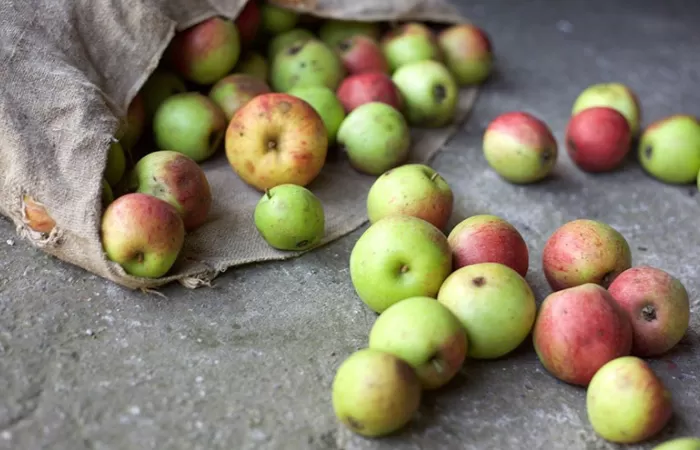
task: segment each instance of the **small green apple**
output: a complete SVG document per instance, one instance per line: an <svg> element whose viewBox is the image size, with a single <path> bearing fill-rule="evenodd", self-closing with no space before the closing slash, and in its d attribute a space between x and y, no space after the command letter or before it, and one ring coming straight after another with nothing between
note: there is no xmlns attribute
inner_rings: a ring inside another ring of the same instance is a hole
<svg viewBox="0 0 700 450"><path fill-rule="evenodd" d="M327 130L329 145L333 145L335 143L338 131L346 115L342 104L332 90L325 86L298 86L289 90L288 93L301 99L309 103L320 116Z"/></svg>
<svg viewBox="0 0 700 450"><path fill-rule="evenodd" d="M122 178L126 169L126 159L124 151L120 143L115 141L111 143L108 151L105 172L105 177L111 186L115 186Z"/></svg>
<svg viewBox="0 0 700 450"><path fill-rule="evenodd" d="M390 31L381 39L380 44L383 52L389 64L391 71L395 71L404 65L420 61L429 60L442 61L442 55L435 36L429 27L419 22L408 22L397 27Z"/></svg>
<svg viewBox="0 0 700 450"><path fill-rule="evenodd" d="M700 450L700 438L694 437L680 437L673 439L669 440L652 448L652 450Z"/></svg>
<svg viewBox="0 0 700 450"><path fill-rule="evenodd" d="M173 95L186 92L187 88L183 80L175 73L162 69L158 69L149 76L140 91L143 97L147 120L151 121L161 103L166 99Z"/></svg>
<svg viewBox="0 0 700 450"><path fill-rule="evenodd" d="M242 55L242 56L233 70L234 73L238 73L250 75L267 82L269 72L268 63L265 57L260 54L260 53L252 51L248 51Z"/></svg>
<svg viewBox="0 0 700 450"><path fill-rule="evenodd" d="M295 28L291 30L277 35L271 39L267 47L267 55L269 60L273 61L276 55L298 41L302 41L310 39L315 39L315 35L307 29L303 28Z"/></svg>
<svg viewBox="0 0 700 450"><path fill-rule="evenodd" d="M316 38L298 41L277 54L272 61L271 76L271 85L276 92L288 92L292 87L307 86L325 86L335 91L346 74L345 69L338 55L324 43Z"/></svg>
<svg viewBox="0 0 700 450"><path fill-rule="evenodd" d="M260 28L266 35L276 35L290 30L294 28L299 20L299 14L295 11L266 2L260 4L260 11L261 21Z"/></svg>
<svg viewBox="0 0 700 450"><path fill-rule="evenodd" d="M572 108L571 115L573 116L585 109L593 107L609 107L618 111L627 119L633 136L636 136L640 129L641 115L641 108L636 94L627 86L618 82L611 82L609 83L601 83L590 85L581 92L575 100Z"/></svg>
<svg viewBox="0 0 700 450"><path fill-rule="evenodd" d="M323 22L319 29L318 34L321 40L334 49L342 41L357 35L364 35L376 40L380 38L380 30L378 22L372 22L349 20L343 20L331 19Z"/></svg>
<svg viewBox="0 0 700 450"><path fill-rule="evenodd" d="M694 116L680 114L667 117L654 122L645 129L640 139L638 149L638 156L641 164L645 171L658 180L671 184L686 184L696 181L700 168L700 125Z"/></svg>

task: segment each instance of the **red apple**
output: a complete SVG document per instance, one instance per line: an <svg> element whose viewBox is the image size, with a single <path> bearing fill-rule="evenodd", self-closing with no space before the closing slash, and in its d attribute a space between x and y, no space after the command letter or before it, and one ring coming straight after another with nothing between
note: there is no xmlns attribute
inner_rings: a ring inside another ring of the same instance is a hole
<svg viewBox="0 0 700 450"><path fill-rule="evenodd" d="M254 97L272 91L265 81L252 75L239 73L229 75L218 81L210 90L209 96L223 111L227 121L231 119L234 113Z"/></svg>
<svg viewBox="0 0 700 450"><path fill-rule="evenodd" d="M235 24L237 28L242 46L248 47L255 40L261 20L260 10L257 3L257 0L249 0L240 12L235 21Z"/></svg>
<svg viewBox="0 0 700 450"><path fill-rule="evenodd" d="M403 100L398 89L392 80L387 74L380 72L367 72L346 77L338 88L337 93L339 99L348 113L362 104L373 102L380 102L385 103L393 107L399 111L403 109Z"/></svg>
<svg viewBox="0 0 700 450"><path fill-rule="evenodd" d="M595 373L606 363L616 358L629 355L632 345L633 336L632 327L625 313L606 289L596 284L589 283L555 292L546 297L541 306L533 330L533 343L540 362L553 376L569 384L587 386Z"/></svg>
<svg viewBox="0 0 700 450"><path fill-rule="evenodd" d="M490 39L484 30L472 24L463 23L450 26L439 33L437 39L446 64L460 86L472 85L481 83L487 79L491 72L494 58Z"/></svg>
<svg viewBox="0 0 700 450"><path fill-rule="evenodd" d="M629 125L625 117L615 109L604 107L592 107L579 112L571 118L566 130L566 147L570 158L580 169L590 172L605 172L617 168L622 162L630 150L631 146L631 134Z"/></svg>
<svg viewBox="0 0 700 450"><path fill-rule="evenodd" d="M389 67L380 47L376 41L370 37L363 35L355 35L339 42L336 49L339 54L348 74L355 74L367 72L376 72L389 73Z"/></svg>

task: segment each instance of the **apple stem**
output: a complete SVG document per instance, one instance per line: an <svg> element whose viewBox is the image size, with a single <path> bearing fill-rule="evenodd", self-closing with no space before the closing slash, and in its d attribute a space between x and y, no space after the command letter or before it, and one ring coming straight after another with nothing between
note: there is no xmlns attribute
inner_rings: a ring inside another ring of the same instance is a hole
<svg viewBox="0 0 700 450"><path fill-rule="evenodd" d="M430 181L434 181L438 176L439 175L438 172L436 172L430 177Z"/></svg>
<svg viewBox="0 0 700 450"><path fill-rule="evenodd" d="M270 192L269 189L266 188L265 190L265 194L268 198L269 199L273 198L272 197Z"/></svg>

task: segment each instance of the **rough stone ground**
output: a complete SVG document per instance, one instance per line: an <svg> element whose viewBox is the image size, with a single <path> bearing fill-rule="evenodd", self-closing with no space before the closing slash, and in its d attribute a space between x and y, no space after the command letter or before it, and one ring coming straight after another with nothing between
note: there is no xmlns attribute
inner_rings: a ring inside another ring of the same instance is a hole
<svg viewBox="0 0 700 450"><path fill-rule="evenodd" d="M420 414L413 425L395 437L372 442L352 435L337 426L329 403L330 385L337 365L354 350L363 346L374 318L355 296L346 270L350 250L362 230L294 261L264 264L233 270L219 277L214 288L189 291L176 285L163 290L167 298L130 292L46 256L16 238L9 222L0 220L0 449L424 449L613 449L594 435L585 417L584 391L558 382L543 371L529 344L501 361L469 363L449 387L425 397ZM507 110L525 109L547 120L560 142L573 98L588 84L609 80L625 81L639 93L646 122L677 112L699 114L700 33L696 25L700 3L675 1L598 2L464 1L464 11L491 34L499 59L498 73L482 93L470 122L433 163L458 193L454 221L474 213L488 212L502 215L520 227L532 250L530 279L540 301L547 293L539 265L540 251L547 236L565 221L583 216L607 221L624 233L634 250L634 263L660 266L683 280L694 301L692 329L677 350L652 364L674 394L675 417L660 439L700 432L699 336L697 256L700 252L700 232L693 221L700 212L695 187L667 187L645 176L633 162L617 173L590 177L574 169L564 154L553 179L538 186L518 187L501 182L484 164L479 147L482 130L493 117Z"/></svg>

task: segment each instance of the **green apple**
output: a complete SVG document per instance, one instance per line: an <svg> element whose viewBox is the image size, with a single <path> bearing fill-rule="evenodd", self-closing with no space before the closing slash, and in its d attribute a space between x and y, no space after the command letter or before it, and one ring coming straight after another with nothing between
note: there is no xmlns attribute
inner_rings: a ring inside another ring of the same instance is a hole
<svg viewBox="0 0 700 450"><path fill-rule="evenodd" d="M297 41L277 54L272 60L271 75L271 85L276 92L288 92L292 87L307 86L325 86L335 91L346 74L345 69L338 55L329 47L317 38Z"/></svg>
<svg viewBox="0 0 700 450"><path fill-rule="evenodd" d="M422 395L421 383L410 365L394 355L376 350L365 348L355 352L345 359L337 369L332 385L332 406L337 419L356 434L367 437L378 437L392 434L409 423L418 411Z"/></svg>
<svg viewBox="0 0 700 450"><path fill-rule="evenodd" d="M188 156L197 162L201 162L211 157L217 150L223 139L227 123L223 111L211 100L206 96L197 92L188 92L172 96L165 100L158 109L154 117L153 124L154 139L159 149L177 151Z"/></svg>
<svg viewBox="0 0 700 450"><path fill-rule="evenodd" d="M364 35L376 40L380 38L380 30L378 22L372 22L349 20L330 19L323 22L317 33L321 40L334 49L340 42L357 35Z"/></svg>
<svg viewBox="0 0 700 450"><path fill-rule="evenodd" d="M640 129L641 115L641 108L636 94L627 85L617 82L592 84L581 92L575 100L572 108L571 115L573 116L585 109L593 107L609 107L618 111L627 119L633 136L636 136Z"/></svg>
<svg viewBox="0 0 700 450"><path fill-rule="evenodd" d="M638 149L638 156L641 164L645 171L655 178L669 184L685 184L695 182L700 171L700 125L694 116L680 114L667 117L654 122L645 129L640 139Z"/></svg>
<svg viewBox="0 0 700 450"><path fill-rule="evenodd" d="M369 102L361 105L350 112L340 126L338 133L338 143L343 146L347 154L351 166L363 173L371 175L378 175L405 162L409 155L411 140L410 129L401 113L393 107L383 102Z"/></svg>
<svg viewBox="0 0 700 450"><path fill-rule="evenodd" d="M593 376L587 389L586 400L587 415L593 429L599 436L608 441L620 444L636 444L647 440L658 434L670 420L673 410L671 394L645 361L636 356L624 356L612 360L603 365Z"/></svg>
<svg viewBox="0 0 700 450"><path fill-rule="evenodd" d="M409 124L424 128L434 128L446 126L453 120L457 109L458 87L454 78L443 63L432 60L424 60L405 64L394 72L392 80L400 92L404 102L404 111Z"/></svg>
<svg viewBox="0 0 700 450"><path fill-rule="evenodd" d="M122 178L126 169L126 159L124 151L119 142L116 141L111 143L108 151L105 172L105 177L111 186L115 186Z"/></svg>
<svg viewBox="0 0 700 450"><path fill-rule="evenodd" d="M166 99L173 95L186 92L187 88L183 80L175 73L162 69L158 69L149 76L140 91L143 97L147 120L151 121L161 103Z"/></svg>
<svg viewBox="0 0 700 450"><path fill-rule="evenodd" d="M213 85L208 95L211 100L218 105L223 112L227 121L230 121L234 114L243 106L256 96L271 92L270 88L265 81L250 75L244 74L231 74L221 79Z"/></svg>
<svg viewBox="0 0 700 450"><path fill-rule="evenodd" d="M114 194L112 189L110 185L104 177L102 180L102 188L101 199L103 207L107 206L114 201Z"/></svg>
<svg viewBox="0 0 700 450"><path fill-rule="evenodd" d="M322 204L316 195L304 187L294 184L281 184L267 190L257 204L254 213L254 221L256 228L265 241L272 247L281 250L307 250L318 244L324 236L325 226L325 218Z"/></svg>
<svg viewBox="0 0 700 450"><path fill-rule="evenodd" d="M267 47L267 55L269 60L272 62L277 54L294 44L298 41L302 41L310 39L315 39L315 35L307 29L303 28L295 28L291 30L277 35L270 40Z"/></svg>
<svg viewBox="0 0 700 450"><path fill-rule="evenodd" d="M409 363L414 369L424 389L436 389L445 385L454 377L462 366L468 352L468 343L465 331L461 324L451 311L433 298L419 296L402 300L385 310L376 320L369 334L369 348L390 353Z"/></svg>
<svg viewBox="0 0 700 450"><path fill-rule="evenodd" d="M338 131L342 123L346 116L344 108L333 91L325 86L298 86L289 90L288 93L301 99L309 103L320 116L327 130L329 145L333 145L335 143Z"/></svg>
<svg viewBox="0 0 700 450"><path fill-rule="evenodd" d="M534 293L525 279L510 267L497 263L479 263L460 268L452 273L443 283L437 296L437 300L448 308L460 320L466 331L469 344L469 356L476 359L495 359L504 356L517 348L528 336L534 324L536 316L536 306Z"/></svg>
<svg viewBox="0 0 700 450"><path fill-rule="evenodd" d="M452 190L442 176L429 166L422 164L407 164L385 172L373 183L368 194L366 204L368 216L370 223L374 223L385 217L395 215L406 215L418 217L431 223L439 229L444 230L452 213L454 198Z"/></svg>
<svg viewBox="0 0 700 450"><path fill-rule="evenodd" d="M372 224L359 238L352 249L349 263L351 280L360 299L373 311L381 313L393 304L410 297L420 296L435 297L444 281L452 270L452 257L447 240L443 233L429 222L410 216L391 216Z"/></svg>
<svg viewBox="0 0 700 450"><path fill-rule="evenodd" d="M240 73L250 75L267 82L269 72L268 63L265 57L260 54L260 53L252 51L248 51L243 54L236 65L233 70L234 73Z"/></svg>
<svg viewBox="0 0 700 450"><path fill-rule="evenodd" d="M272 4L265 1L260 4L260 11L261 21L260 28L266 35L273 35L282 33L293 29L299 21L299 14L295 11Z"/></svg>
<svg viewBox="0 0 700 450"><path fill-rule="evenodd" d="M410 22L399 26L390 31L381 39L380 44L383 52L389 64L391 71L395 71L400 67L404 65L420 61L431 60L441 61L442 57L441 52L434 34L426 25L416 22Z"/></svg>
<svg viewBox="0 0 700 450"><path fill-rule="evenodd" d="M669 440L652 448L652 450L700 450L700 438L692 437L680 437L673 439Z"/></svg>

